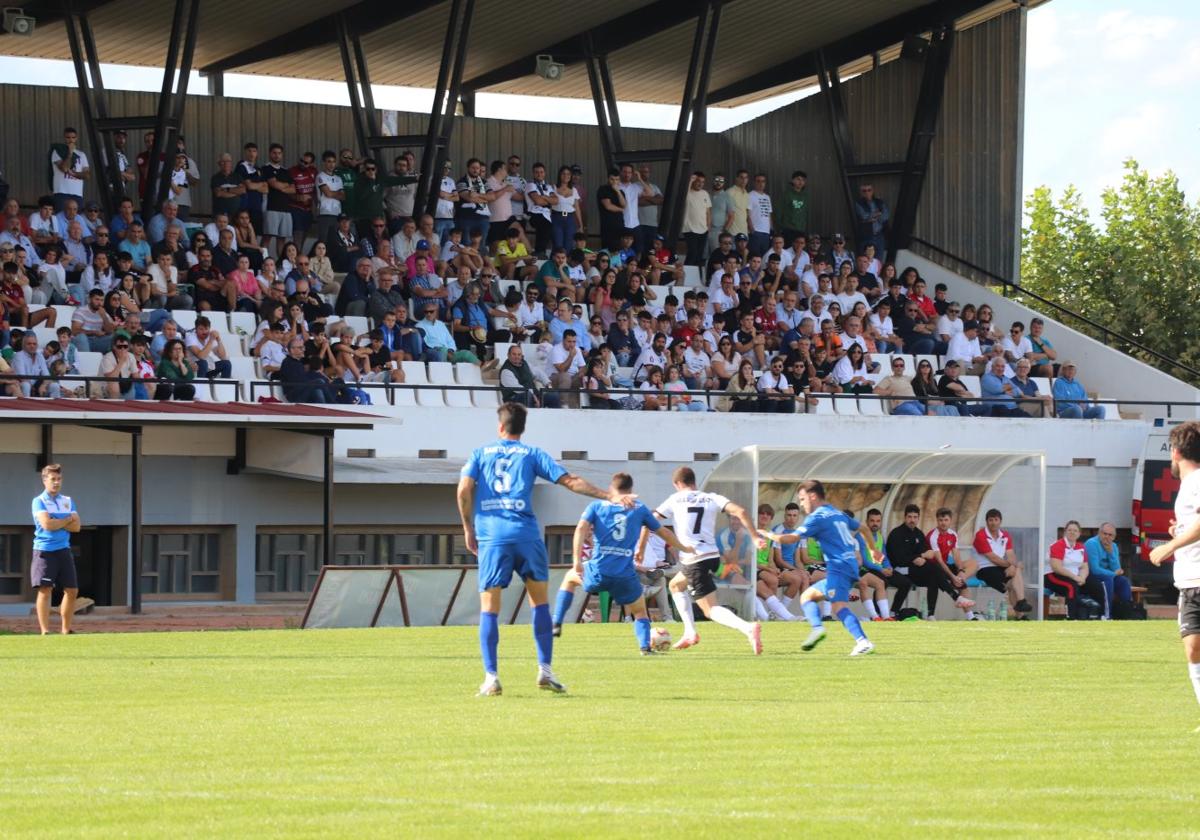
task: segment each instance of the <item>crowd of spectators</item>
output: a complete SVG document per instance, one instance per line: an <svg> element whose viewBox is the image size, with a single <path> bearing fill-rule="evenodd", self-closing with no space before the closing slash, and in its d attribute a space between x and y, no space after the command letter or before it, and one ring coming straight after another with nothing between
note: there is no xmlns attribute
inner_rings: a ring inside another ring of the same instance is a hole
<svg viewBox="0 0 1200 840"><path fill-rule="evenodd" d="M70 127L48 153L52 189L30 213L9 199L0 236L0 341L9 353L26 353L30 326L63 327L52 305L76 307L66 337L37 350L50 365L74 372L67 350L105 353L104 372L131 368L118 351L139 359L140 335L147 343L140 370L170 387L118 388L120 394L182 399L194 391L186 377L228 375L228 356L209 320L233 312L255 313L258 329L244 340L265 375L285 381L287 399L362 401L364 381L402 382L404 360L494 365L506 395L531 405L650 410L809 411L819 397L838 394L880 399L893 414L1103 417L1104 407L1091 404L1071 362L1059 362L1040 320L999 332L989 307L948 301L944 285L932 291L914 268L897 269L884 252L889 207L864 183L855 205L857 255L840 232L826 238L811 228L806 172L795 171L776 204L764 174L738 170L728 186L723 174L692 173L683 210L684 255L658 230L663 195L648 166L624 165L609 172L590 198L581 167L533 164L525 178L522 158L467 161L456 179L451 161L442 162L432 214L414 206L418 167L411 151L396 155L391 167L344 149L290 158L273 142L262 161L256 143L245 143L239 160L222 153L209 180L213 217L204 225L190 217L194 190L202 188L201 172L179 136L169 169L167 199L144 221L152 133L144 136L145 150L131 161L124 135L115 135L122 185L112 220L82 194L92 171ZM187 333L174 323L171 338L183 341L183 364L165 363L164 329L180 309L201 313ZM20 385L21 390L59 394L51 369L46 379ZM525 350L494 357L497 344L524 344ZM347 318L370 318L368 330L346 330ZM685 286L685 264L699 269L699 285ZM588 211L601 248L589 248ZM1054 377L1052 389L1038 389L1038 377ZM973 391L961 377L980 376Z"/></svg>

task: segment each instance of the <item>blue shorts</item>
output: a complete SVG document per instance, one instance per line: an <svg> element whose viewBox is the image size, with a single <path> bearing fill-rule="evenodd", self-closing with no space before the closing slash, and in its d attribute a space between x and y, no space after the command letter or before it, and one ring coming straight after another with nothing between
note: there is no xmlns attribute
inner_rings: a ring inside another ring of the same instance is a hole
<svg viewBox="0 0 1200 840"><path fill-rule="evenodd" d="M585 565L583 580L583 587L590 593L595 594L606 589L615 601L622 606L633 604L643 597L643 586L636 572L631 569L614 574L607 574L595 568L595 564L590 562Z"/></svg>
<svg viewBox="0 0 1200 840"><path fill-rule="evenodd" d="M812 585L821 593L825 599L831 602L849 602L850 594L855 587L855 580L844 574L829 570L826 577Z"/></svg>
<svg viewBox="0 0 1200 840"><path fill-rule="evenodd" d="M523 543L481 543L479 547L478 560L478 590L482 592L495 587L506 588L515 573L524 580L547 581L549 561L544 543L538 539Z"/></svg>

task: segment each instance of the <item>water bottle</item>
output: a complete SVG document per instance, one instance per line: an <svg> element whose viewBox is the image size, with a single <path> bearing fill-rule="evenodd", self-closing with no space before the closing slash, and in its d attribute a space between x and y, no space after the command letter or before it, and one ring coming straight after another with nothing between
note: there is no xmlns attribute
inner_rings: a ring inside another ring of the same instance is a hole
<svg viewBox="0 0 1200 840"><path fill-rule="evenodd" d="M997 617L995 598L989 600L987 611L987 621L995 621Z"/></svg>
<svg viewBox="0 0 1200 840"><path fill-rule="evenodd" d="M927 604L927 595L926 590L922 588L919 594L919 603L918 608L920 616L923 620L928 617Z"/></svg>
<svg viewBox="0 0 1200 840"><path fill-rule="evenodd" d="M1000 621L1007 621L1008 613L1008 609L1007 600L1003 600L1000 607L999 618Z"/></svg>

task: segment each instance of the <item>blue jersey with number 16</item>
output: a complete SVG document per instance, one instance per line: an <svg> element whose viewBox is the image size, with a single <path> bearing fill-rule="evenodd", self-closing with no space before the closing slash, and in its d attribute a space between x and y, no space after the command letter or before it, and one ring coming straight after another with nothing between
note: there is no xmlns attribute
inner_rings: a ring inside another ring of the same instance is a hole
<svg viewBox="0 0 1200 840"><path fill-rule="evenodd" d="M542 540L541 531L532 507L532 491L538 477L555 484L568 472L543 450L518 441L503 439L475 449L460 474L475 480L474 519L477 539L481 543L507 544Z"/></svg>
<svg viewBox="0 0 1200 840"><path fill-rule="evenodd" d="M845 576L852 580L857 579L859 567L857 552L857 544L854 534L860 527L860 523L827 503L809 514L797 533L809 538L815 538L820 546L827 569Z"/></svg>
<svg viewBox="0 0 1200 840"><path fill-rule="evenodd" d="M653 533L662 526L644 504L637 502L632 509L626 509L620 505L603 501L594 501L585 510L580 519L590 523L593 528L593 547L590 561L601 574L613 575L632 570L633 558L643 525Z"/></svg>

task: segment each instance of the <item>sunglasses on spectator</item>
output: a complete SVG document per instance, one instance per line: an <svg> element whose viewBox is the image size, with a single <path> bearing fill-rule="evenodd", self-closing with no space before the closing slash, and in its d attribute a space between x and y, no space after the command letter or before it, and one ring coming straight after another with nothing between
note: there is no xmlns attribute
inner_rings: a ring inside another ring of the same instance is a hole
<svg viewBox="0 0 1200 840"><path fill-rule="evenodd" d="M904 362L902 361L896 361L898 362L893 362L891 366L893 368L903 368L904 366Z"/></svg>
<svg viewBox="0 0 1200 840"><path fill-rule="evenodd" d="M384 224L373 224L372 227L376 229L382 229L386 227L386 225Z"/></svg>
<svg viewBox="0 0 1200 840"><path fill-rule="evenodd" d="M122 342L114 345L116 349L128 349L130 345L127 343Z"/></svg>

